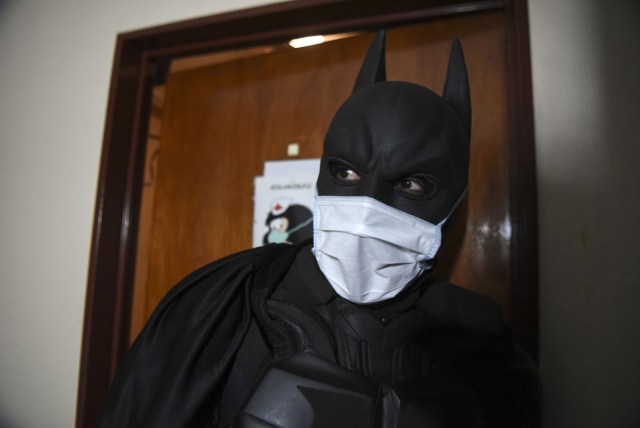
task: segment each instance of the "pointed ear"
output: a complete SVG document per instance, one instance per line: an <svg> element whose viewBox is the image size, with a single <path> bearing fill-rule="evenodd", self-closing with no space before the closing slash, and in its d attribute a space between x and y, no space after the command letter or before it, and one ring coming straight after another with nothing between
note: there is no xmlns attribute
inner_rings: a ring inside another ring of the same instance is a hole
<svg viewBox="0 0 640 428"><path fill-rule="evenodd" d="M386 80L385 51L386 30L380 30L375 37L370 46L355 83L353 90L354 93L361 88L377 82L382 82Z"/></svg>
<svg viewBox="0 0 640 428"><path fill-rule="evenodd" d="M458 39L455 39L452 44L446 80L444 86L443 97L454 109L458 114L467 131L470 136L471 122L471 109L468 80L467 72L461 45Z"/></svg>

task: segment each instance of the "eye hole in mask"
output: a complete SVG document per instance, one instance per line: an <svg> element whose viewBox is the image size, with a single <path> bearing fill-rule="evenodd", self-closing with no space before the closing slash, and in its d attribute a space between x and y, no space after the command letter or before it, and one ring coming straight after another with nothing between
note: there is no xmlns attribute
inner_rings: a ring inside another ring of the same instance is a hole
<svg viewBox="0 0 640 428"><path fill-rule="evenodd" d="M433 176L425 174L426 175L417 175L399 179L394 182L394 189L401 193L404 196L414 199L431 199L438 191L438 184L437 179Z"/></svg>
<svg viewBox="0 0 640 428"><path fill-rule="evenodd" d="M329 161L329 169L334 180L337 184L344 185L354 185L358 183L362 178L362 174L358 172L356 168L344 161L335 159Z"/></svg>

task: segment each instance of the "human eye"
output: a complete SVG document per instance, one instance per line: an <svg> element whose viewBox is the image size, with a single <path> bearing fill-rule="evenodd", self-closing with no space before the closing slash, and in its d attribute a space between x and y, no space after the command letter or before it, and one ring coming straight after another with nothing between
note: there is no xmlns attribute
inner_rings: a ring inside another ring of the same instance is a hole
<svg viewBox="0 0 640 428"><path fill-rule="evenodd" d="M354 168L347 164L342 162L332 161L329 166L332 176L337 180L342 183L349 184L355 184L361 180L361 176Z"/></svg>
<svg viewBox="0 0 640 428"><path fill-rule="evenodd" d="M429 176L419 177L408 177L397 180L394 184L395 189L407 195L415 197L424 197L428 198L434 195L437 191L437 183L434 177Z"/></svg>

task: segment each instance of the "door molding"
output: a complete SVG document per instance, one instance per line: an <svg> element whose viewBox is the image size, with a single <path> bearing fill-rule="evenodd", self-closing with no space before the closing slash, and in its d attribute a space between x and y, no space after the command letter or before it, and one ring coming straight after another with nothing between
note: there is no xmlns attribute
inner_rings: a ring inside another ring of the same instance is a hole
<svg viewBox="0 0 640 428"><path fill-rule="evenodd" d="M76 420L77 427L93 427L120 357L128 346L136 242L152 85L162 80L171 59L187 56L278 42L306 35L358 31L372 31L380 28L421 22L446 17L500 10L506 17L506 50L509 105L510 183L509 207L512 215L511 288L510 304L513 309L510 324L519 342L533 355L537 356L538 326L537 210L529 38L526 0L442 1L433 0L348 2L343 0L298 0L184 21L117 35L110 87L97 194L87 288Z"/></svg>

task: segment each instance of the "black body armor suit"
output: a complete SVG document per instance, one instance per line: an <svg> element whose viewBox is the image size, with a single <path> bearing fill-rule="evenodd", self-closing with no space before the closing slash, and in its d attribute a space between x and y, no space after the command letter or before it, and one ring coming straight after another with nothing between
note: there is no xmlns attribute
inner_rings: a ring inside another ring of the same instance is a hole
<svg viewBox="0 0 640 428"><path fill-rule="evenodd" d="M513 426L514 408L508 404L515 396L514 383L509 374L509 360L513 359L511 345L506 338L498 306L488 298L457 287L422 276L398 298L389 303L363 306L353 304L336 295L319 270L308 245L302 248L288 272L267 300L268 319L259 317L242 346L223 397L223 419L237 427L377 427L384 428Z"/></svg>

